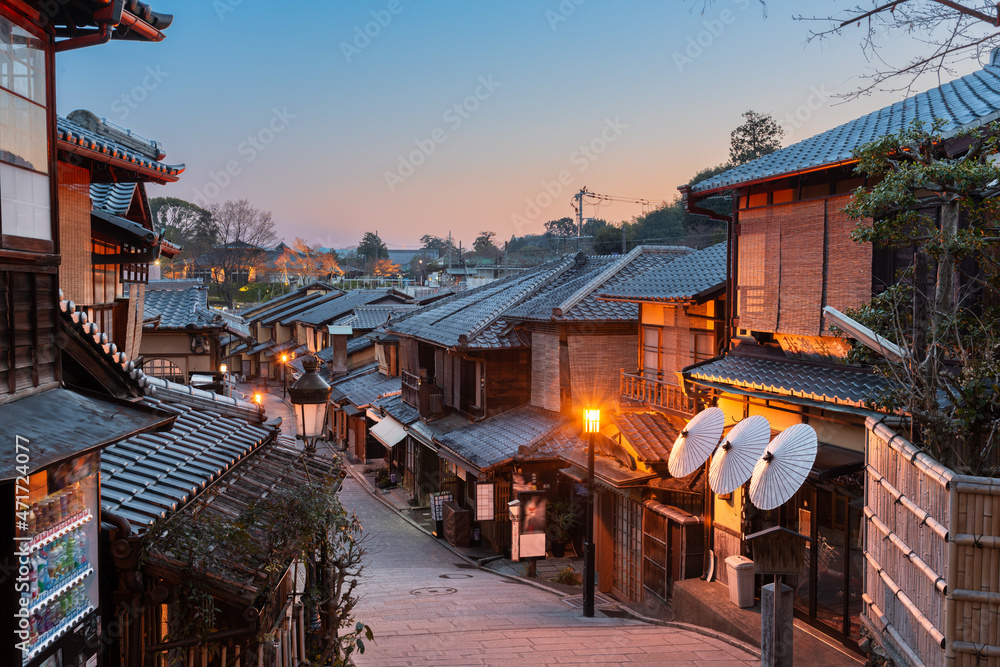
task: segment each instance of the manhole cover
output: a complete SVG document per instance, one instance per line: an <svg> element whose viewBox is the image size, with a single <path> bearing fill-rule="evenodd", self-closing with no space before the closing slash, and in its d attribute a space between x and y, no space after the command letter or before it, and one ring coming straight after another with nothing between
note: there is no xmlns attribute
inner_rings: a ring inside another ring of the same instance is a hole
<svg viewBox="0 0 1000 667"><path fill-rule="evenodd" d="M472 578L472 575L464 574L444 574L439 577L445 579L463 579Z"/></svg>
<svg viewBox="0 0 1000 667"><path fill-rule="evenodd" d="M415 589L410 591L411 595L424 597L433 596L440 596L453 594L457 592L457 589L448 587L429 587L425 588Z"/></svg>

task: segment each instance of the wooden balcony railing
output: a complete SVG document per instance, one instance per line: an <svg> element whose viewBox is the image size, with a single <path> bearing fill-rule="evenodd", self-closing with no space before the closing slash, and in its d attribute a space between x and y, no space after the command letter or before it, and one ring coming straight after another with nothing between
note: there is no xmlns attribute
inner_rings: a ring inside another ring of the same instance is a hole
<svg viewBox="0 0 1000 667"><path fill-rule="evenodd" d="M632 374L628 373L621 371L620 392L622 397L646 403L681 416L691 416L695 414L696 407L694 398L684 395L681 387L658 380L644 377L639 374Z"/></svg>
<svg viewBox="0 0 1000 667"><path fill-rule="evenodd" d="M431 381L401 369L402 400L406 403L417 408L421 417L426 418L433 418L443 416L447 411L444 405L443 390Z"/></svg>
<svg viewBox="0 0 1000 667"><path fill-rule="evenodd" d="M404 370L400 370L402 394L402 400L406 403L419 409L420 404L419 400L420 380L418 376Z"/></svg>

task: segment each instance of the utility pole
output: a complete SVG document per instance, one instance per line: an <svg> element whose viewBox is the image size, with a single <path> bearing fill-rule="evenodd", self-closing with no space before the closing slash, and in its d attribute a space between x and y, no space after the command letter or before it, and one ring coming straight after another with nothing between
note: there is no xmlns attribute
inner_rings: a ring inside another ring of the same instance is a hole
<svg viewBox="0 0 1000 667"><path fill-rule="evenodd" d="M626 247L626 223L624 220L622 223L622 255L627 254Z"/></svg>
<svg viewBox="0 0 1000 667"><path fill-rule="evenodd" d="M582 234L583 214L583 196L588 192L585 185L574 197L577 203L576 209L577 213L578 230L577 237L577 251L580 251L580 246Z"/></svg>

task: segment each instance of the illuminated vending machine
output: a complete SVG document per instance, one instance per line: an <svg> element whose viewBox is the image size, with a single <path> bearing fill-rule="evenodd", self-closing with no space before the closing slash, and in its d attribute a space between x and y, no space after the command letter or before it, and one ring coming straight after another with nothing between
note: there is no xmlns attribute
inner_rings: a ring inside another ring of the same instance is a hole
<svg viewBox="0 0 1000 667"><path fill-rule="evenodd" d="M52 462L37 470L31 468L31 456L14 454L12 464L2 466L5 473L2 485L3 502L12 510L5 513L2 530L5 544L12 544L4 562L6 571L0 589L7 618L12 620L13 628L0 655L0 663L17 667L97 667L99 659L98 651L99 619L98 547L100 522L99 487L100 452L94 451Z"/></svg>

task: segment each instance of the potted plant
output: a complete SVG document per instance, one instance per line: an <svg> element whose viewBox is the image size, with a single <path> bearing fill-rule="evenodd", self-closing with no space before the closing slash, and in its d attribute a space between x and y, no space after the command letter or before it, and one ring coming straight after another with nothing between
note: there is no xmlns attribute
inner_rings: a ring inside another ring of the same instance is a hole
<svg viewBox="0 0 1000 667"><path fill-rule="evenodd" d="M570 537L570 531L576 524L577 518L569 501L562 499L548 503L546 515L549 541L549 549L554 557L563 557L565 553L565 546Z"/></svg>

